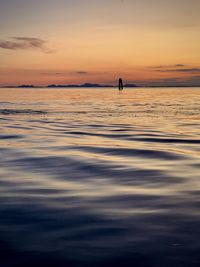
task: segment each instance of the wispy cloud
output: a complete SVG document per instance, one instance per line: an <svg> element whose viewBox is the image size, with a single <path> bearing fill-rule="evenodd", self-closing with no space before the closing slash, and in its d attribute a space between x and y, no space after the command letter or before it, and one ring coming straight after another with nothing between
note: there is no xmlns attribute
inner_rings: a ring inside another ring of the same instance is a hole
<svg viewBox="0 0 200 267"><path fill-rule="evenodd" d="M69 71L69 70L64 72L60 71L46 71L39 73L42 75L57 76L69 76L73 75L74 76L81 75L85 76L84 75L90 74L89 72L85 71Z"/></svg>
<svg viewBox="0 0 200 267"><path fill-rule="evenodd" d="M200 68L178 68L176 69L168 69L158 70L156 71L163 72L173 72L188 73L200 73Z"/></svg>
<svg viewBox="0 0 200 267"><path fill-rule="evenodd" d="M200 73L200 68L195 66L190 66L182 64L177 64L175 65L164 65L149 67L153 70L157 72L170 73L176 72L177 73Z"/></svg>
<svg viewBox="0 0 200 267"><path fill-rule="evenodd" d="M22 50L37 49L45 53L52 53L53 51L46 46L47 41L44 40L39 38L27 37L12 37L8 40L0 40L0 48L4 49L15 50Z"/></svg>
<svg viewBox="0 0 200 267"><path fill-rule="evenodd" d="M183 64L177 64L174 66L179 67L185 67L185 65Z"/></svg>
<svg viewBox="0 0 200 267"><path fill-rule="evenodd" d="M184 83L194 86L200 86L200 75L196 75L196 76L189 77L187 80L187 77L184 81Z"/></svg>
<svg viewBox="0 0 200 267"><path fill-rule="evenodd" d="M176 64L172 65L164 65L152 66L149 68L157 70L158 68L158 70L160 69L173 68L171 69L175 68L180 67L178 68L186 67L186 65L182 64Z"/></svg>
<svg viewBox="0 0 200 267"><path fill-rule="evenodd" d="M40 75L49 76L64 76L67 74L64 72L41 72Z"/></svg>
<svg viewBox="0 0 200 267"><path fill-rule="evenodd" d="M83 75L85 75L89 73L86 71L77 71L76 74Z"/></svg>

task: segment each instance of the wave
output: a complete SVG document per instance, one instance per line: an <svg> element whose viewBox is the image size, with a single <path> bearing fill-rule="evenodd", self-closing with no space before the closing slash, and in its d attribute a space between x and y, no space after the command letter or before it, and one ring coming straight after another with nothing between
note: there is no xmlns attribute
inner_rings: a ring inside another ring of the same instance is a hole
<svg viewBox="0 0 200 267"><path fill-rule="evenodd" d="M175 138L177 139L173 138L158 138L160 137L156 138L143 138L137 137L136 139L139 141L149 142L156 143L179 143L183 144L181 143L190 144L200 144L200 139L189 139Z"/></svg>
<svg viewBox="0 0 200 267"><path fill-rule="evenodd" d="M11 95L1 95L0 126L0 265L11 267L33 267L37 266L82 267L134 266L149 267L187 266L194 267L199 266L200 258L199 229L200 225L199 176L200 161L199 146L199 114L191 119L190 112L199 109L200 91L196 90L194 95L190 96L191 89L186 92L179 89L180 95L171 95L162 90L162 96L157 97L158 89L146 90L125 90L122 95L114 94L112 90L69 91L50 90L46 89L45 94L40 94L34 89L30 95L25 95L17 91L11 103L8 102ZM173 94L174 89L169 91Z"/></svg>
<svg viewBox="0 0 200 267"><path fill-rule="evenodd" d="M48 112L39 110L25 109L0 109L0 114L5 115L12 115L19 114L24 115L22 114L35 115L39 115L48 114L46 113Z"/></svg>

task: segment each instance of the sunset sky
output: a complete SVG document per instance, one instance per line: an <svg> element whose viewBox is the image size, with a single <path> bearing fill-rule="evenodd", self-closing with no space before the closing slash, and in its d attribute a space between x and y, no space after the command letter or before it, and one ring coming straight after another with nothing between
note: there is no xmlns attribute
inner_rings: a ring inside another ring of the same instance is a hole
<svg viewBox="0 0 200 267"><path fill-rule="evenodd" d="M78 84L86 82L92 82L104 84L114 84L120 75L128 83L135 83L139 85L200 85L200 0L194 0L0 0L0 86L7 85L32 84L38 85L57 84Z"/></svg>

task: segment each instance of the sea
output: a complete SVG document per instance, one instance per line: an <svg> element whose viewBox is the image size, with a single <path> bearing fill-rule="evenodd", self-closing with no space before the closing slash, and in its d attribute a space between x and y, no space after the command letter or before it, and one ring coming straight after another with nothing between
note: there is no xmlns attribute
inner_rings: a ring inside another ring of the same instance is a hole
<svg viewBox="0 0 200 267"><path fill-rule="evenodd" d="M36 88L0 88L0 267L7 267L109 267L113 266L154 267L189 267L200 266L200 88L130 88L120 92L115 88L94 88L86 89L64 88L60 89Z"/></svg>

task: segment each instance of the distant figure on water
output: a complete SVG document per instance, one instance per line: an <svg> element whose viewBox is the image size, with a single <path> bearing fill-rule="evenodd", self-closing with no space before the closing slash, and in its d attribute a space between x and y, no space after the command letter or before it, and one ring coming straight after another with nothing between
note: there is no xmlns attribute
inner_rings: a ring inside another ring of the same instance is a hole
<svg viewBox="0 0 200 267"><path fill-rule="evenodd" d="M119 78L119 87L118 85L119 91L121 91L123 90L123 82L122 78Z"/></svg>

